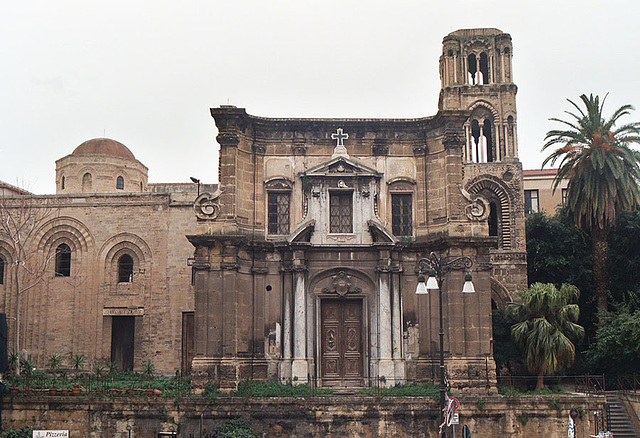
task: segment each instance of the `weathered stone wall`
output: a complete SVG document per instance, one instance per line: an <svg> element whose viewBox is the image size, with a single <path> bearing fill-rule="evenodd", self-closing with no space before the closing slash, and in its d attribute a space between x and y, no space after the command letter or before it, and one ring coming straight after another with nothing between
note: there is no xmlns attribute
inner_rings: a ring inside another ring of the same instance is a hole
<svg viewBox="0 0 640 438"><path fill-rule="evenodd" d="M194 252L185 236L196 224L192 206L198 189L192 183L177 194L163 193L160 186L156 193L99 194L42 196L36 199L51 204L52 215L30 241L28 250L50 259L41 281L20 296L21 350L26 349L37 367L44 368L51 353L63 355L63 366L71 366L71 356L85 355L85 366L90 367L95 360L111 360L111 316L104 316L105 310L115 309L119 310L136 309L135 334L134 368L140 370L147 360L151 360L159 373L172 374L181 367L182 331L182 313L194 310L193 287L191 283L191 270L187 265L187 260ZM0 252L6 262L4 284L0 284L0 311L14 318L16 301L11 264L11 255L0 242ZM55 276L55 250L63 242L71 248L71 276ZM117 274L117 257L125 250L134 257L134 273L132 282L119 284ZM10 319L9 351L15 351L15 319Z"/></svg>
<svg viewBox="0 0 640 438"><path fill-rule="evenodd" d="M101 398L71 397L45 397L39 398L5 397L3 409L3 431L27 425L56 429L69 429L71 437L101 438L105 437L128 438L127 425L132 425L132 438L155 438L159 432L169 432L172 426L182 438L199 438L202 425L203 437L213 437L216 426L235 418L244 418L260 436L269 437L410 437L437 438L438 408L434 399L418 397L394 397L382 398L353 396L304 398L222 398L211 400L199 398L170 399L138 397ZM605 399L599 396L585 397L581 396L559 395L545 397L537 396L510 398L500 396L474 397L460 397L459 424L456 428L456 437L460 434L463 425L468 425L473 437L494 437L527 438L531 437L566 438L570 408L575 408L582 413L576 422L576 436L587 437L593 430L593 411L602 409Z"/></svg>

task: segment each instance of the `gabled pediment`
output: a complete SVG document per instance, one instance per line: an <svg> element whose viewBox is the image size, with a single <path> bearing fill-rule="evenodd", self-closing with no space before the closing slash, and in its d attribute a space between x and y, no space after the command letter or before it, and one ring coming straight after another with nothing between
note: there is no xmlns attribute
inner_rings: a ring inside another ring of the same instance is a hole
<svg viewBox="0 0 640 438"><path fill-rule="evenodd" d="M304 222L297 227L294 231L287 239L289 243L306 243L310 242L311 235L315 228L315 220L311 219Z"/></svg>
<svg viewBox="0 0 640 438"><path fill-rule="evenodd" d="M379 221L371 218L368 222L369 230L372 236L374 243L397 243L397 240L391 232Z"/></svg>
<svg viewBox="0 0 640 438"><path fill-rule="evenodd" d="M361 162L344 156L338 156L326 162L311 168L300 175L310 177L344 176L351 176L360 177L358 176L381 178L382 174L370 167L365 165Z"/></svg>

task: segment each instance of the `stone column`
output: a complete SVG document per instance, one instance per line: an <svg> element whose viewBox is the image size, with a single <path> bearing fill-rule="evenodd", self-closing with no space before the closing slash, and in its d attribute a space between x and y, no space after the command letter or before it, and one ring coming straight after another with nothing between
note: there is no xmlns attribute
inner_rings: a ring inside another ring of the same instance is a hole
<svg viewBox="0 0 640 438"><path fill-rule="evenodd" d="M512 157L518 157L518 146L517 129L515 121L514 122L512 126L513 132L513 153Z"/></svg>
<svg viewBox="0 0 640 438"><path fill-rule="evenodd" d="M282 381L290 381L292 377L292 307L292 275L290 269L283 268L282 271L283 293L283 332L282 355L283 360L280 372L280 377Z"/></svg>
<svg viewBox="0 0 640 438"><path fill-rule="evenodd" d="M457 84L457 56L454 52L453 61L453 74L454 72L453 78L454 84Z"/></svg>
<svg viewBox="0 0 640 438"><path fill-rule="evenodd" d="M473 161L472 156L473 156L472 152L471 139L471 128L470 124L465 124L464 127L465 131L466 145L465 152L465 156L464 158L466 162L471 162Z"/></svg>
<svg viewBox="0 0 640 438"><path fill-rule="evenodd" d="M484 128L484 123L480 124L479 122L479 152L478 163L482 163L486 162L486 142L484 139L484 132L483 126Z"/></svg>
<svg viewBox="0 0 640 438"><path fill-rule="evenodd" d="M298 258L299 254L296 252L293 266L294 288L294 296L293 347L294 357L292 365L292 378L298 383L306 383L308 380L308 367L306 347L306 296L305 277L307 269L302 258Z"/></svg>
<svg viewBox="0 0 640 438"><path fill-rule="evenodd" d="M404 363L402 359L402 344L403 340L402 333L403 326L402 317L402 308L400 288L400 274L403 269L399 266L393 266L391 275L392 319L392 356L393 358L396 383L404 383L405 373Z"/></svg>
<svg viewBox="0 0 640 438"><path fill-rule="evenodd" d="M395 374L392 351L392 315L391 302L390 279L390 260L387 253L382 255L377 268L379 281L379 316L378 320L379 332L379 357L378 376L385 379L379 384L394 385Z"/></svg>

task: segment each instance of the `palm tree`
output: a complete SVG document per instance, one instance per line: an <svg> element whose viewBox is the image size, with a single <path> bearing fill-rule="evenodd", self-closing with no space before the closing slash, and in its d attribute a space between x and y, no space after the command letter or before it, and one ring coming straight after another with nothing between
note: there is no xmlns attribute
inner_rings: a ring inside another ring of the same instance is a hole
<svg viewBox="0 0 640 438"><path fill-rule="evenodd" d="M561 145L543 161L543 168L549 161L553 166L558 159L560 163L553 185L554 192L563 179L568 179L568 189L565 207L572 214L577 225L590 231L592 239L593 272L598 308L607 311L608 283L607 259L608 253L608 236L617 218L622 211L636 208L640 202L640 154L629 146L633 144L640 144L640 122L629 123L616 128L616 124L621 117L629 114L634 108L630 105L625 105L617 109L607 121L602 114L606 96L601 103L598 96L587 96L583 94L580 98L584 104L584 111L579 105L568 99L578 112L565 111L576 120L567 121L555 118L549 119L565 125L565 129L550 130L546 135L543 150L555 145Z"/></svg>
<svg viewBox="0 0 640 438"><path fill-rule="evenodd" d="M533 283L530 288L519 292L516 301L507 305L507 312L518 322L512 325L511 332L513 340L524 354L525 363L530 372L537 374L536 390L542 389L544 385L544 376L555 372L561 368L572 364L575 357L575 342L581 341L584 336L584 328L577 324L579 313L579 307L576 303L580 294L579 290L573 285L563 284L559 290L552 284Z"/></svg>

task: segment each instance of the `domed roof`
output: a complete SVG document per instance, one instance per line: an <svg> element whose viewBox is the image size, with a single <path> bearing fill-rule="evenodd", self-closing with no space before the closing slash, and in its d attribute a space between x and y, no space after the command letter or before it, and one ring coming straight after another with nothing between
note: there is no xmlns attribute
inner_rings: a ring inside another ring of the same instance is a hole
<svg viewBox="0 0 640 438"><path fill-rule="evenodd" d="M97 138L86 141L81 144L73 151L72 155L108 155L132 159L136 159L134 155L126 146L119 142L108 138Z"/></svg>

